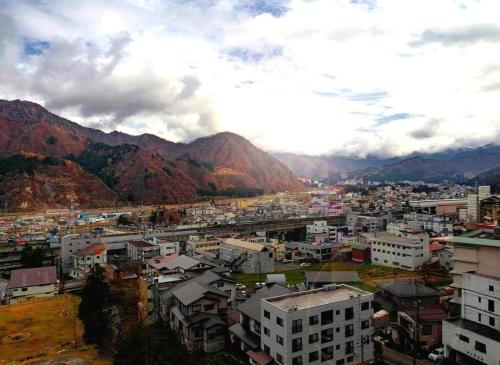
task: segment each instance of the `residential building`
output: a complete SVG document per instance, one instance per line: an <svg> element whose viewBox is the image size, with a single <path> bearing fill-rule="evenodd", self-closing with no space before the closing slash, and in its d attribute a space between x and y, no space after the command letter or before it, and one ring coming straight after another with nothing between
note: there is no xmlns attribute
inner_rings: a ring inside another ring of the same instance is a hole
<svg viewBox="0 0 500 365"><path fill-rule="evenodd" d="M145 261L152 258L157 257L160 253L160 248L159 246L145 240L133 240L131 241L127 241L127 254L130 259L134 261Z"/></svg>
<svg viewBox="0 0 500 365"><path fill-rule="evenodd" d="M457 364L475 364L498 365L500 357L500 277L470 272L462 274L461 317L443 321L443 342L445 349L445 355Z"/></svg>
<svg viewBox="0 0 500 365"><path fill-rule="evenodd" d="M435 348L441 345L442 337L442 321L448 318L447 313L441 308L423 308L416 310L416 302L413 309L405 311L398 311L397 324L398 336L397 340L400 346L408 351L412 351L415 343L415 337L418 339L420 348L421 347Z"/></svg>
<svg viewBox="0 0 500 365"><path fill-rule="evenodd" d="M315 259L319 261L323 261L331 259L334 248L334 244L329 242L314 242L303 241L299 242L288 242L284 245L288 251L293 251L293 256L304 258L311 258Z"/></svg>
<svg viewBox="0 0 500 365"><path fill-rule="evenodd" d="M480 217L482 221L500 222L500 196L491 196L480 201Z"/></svg>
<svg viewBox="0 0 500 365"><path fill-rule="evenodd" d="M403 269L411 271L419 270L423 264L429 260L429 236L426 234L417 234L405 237L396 236L383 232L377 232L372 239L371 248L371 259L373 264L378 265Z"/></svg>
<svg viewBox="0 0 500 365"><path fill-rule="evenodd" d="M80 250L70 256L70 265L69 274L72 278L76 279L80 279L82 278L95 267L96 263L102 267L104 267L107 263L107 254L105 245L97 243Z"/></svg>
<svg viewBox="0 0 500 365"><path fill-rule="evenodd" d="M457 236L450 238L453 245L453 269L450 273L452 276L453 282L452 286L455 288L453 302L460 306L462 302L462 275L466 272L475 272L481 274L496 276L500 276L500 231L498 227L493 230L489 230L483 229L470 232L461 236Z"/></svg>
<svg viewBox="0 0 500 365"><path fill-rule="evenodd" d="M352 261L360 263L366 263L371 261L371 248L369 244L363 243L357 243L352 245Z"/></svg>
<svg viewBox="0 0 500 365"><path fill-rule="evenodd" d="M198 253L209 252L218 256L219 256L220 245L223 240L216 238L212 235L190 235L187 242L189 249L192 253Z"/></svg>
<svg viewBox="0 0 500 365"><path fill-rule="evenodd" d="M294 293L263 299L262 303L261 322L262 333L261 338L261 349L273 358L277 364L289 365L326 363L333 364L357 364L363 361L368 362L373 359L373 344L372 339L373 329L371 321L373 310L371 303L373 294L343 284L327 286L317 289Z"/></svg>
<svg viewBox="0 0 500 365"><path fill-rule="evenodd" d="M440 293L436 290L425 285L419 282L415 282L408 280L398 280L391 283L384 283L380 285L380 290L377 294L376 301L380 303L382 308L389 312L400 311L412 311L415 307L415 300L418 300L421 308L428 309L435 309L440 308Z"/></svg>
<svg viewBox="0 0 500 365"><path fill-rule="evenodd" d="M260 350L261 346L262 327L261 324L261 311L262 299L292 293L296 291L283 285L276 283L269 283L256 290L255 294L241 304L236 309L240 315L238 322L229 328L230 337L233 349L242 354L248 355L251 362L262 364L262 358L266 361L273 361L266 353Z"/></svg>
<svg viewBox="0 0 500 365"><path fill-rule="evenodd" d="M12 270L9 283L10 293L10 303L14 303L40 297L51 297L56 295L58 290L57 282L58 284L56 269L55 265L48 267L43 267L24 269Z"/></svg>
<svg viewBox="0 0 500 365"><path fill-rule="evenodd" d="M232 270L237 272L241 272L246 274L263 273L270 273L274 272L274 267L275 263L274 256L274 250L267 245L260 243L252 242L240 239L228 238L223 241L220 248L221 258L226 266Z"/></svg>
<svg viewBox="0 0 500 365"><path fill-rule="evenodd" d="M185 345L188 351L192 352L201 351L209 353L219 351L225 349L226 329L227 295L222 291L208 284L196 281L196 279L192 279L174 287L171 292L171 300L169 310L170 325L173 330L177 332L181 340L181 343Z"/></svg>

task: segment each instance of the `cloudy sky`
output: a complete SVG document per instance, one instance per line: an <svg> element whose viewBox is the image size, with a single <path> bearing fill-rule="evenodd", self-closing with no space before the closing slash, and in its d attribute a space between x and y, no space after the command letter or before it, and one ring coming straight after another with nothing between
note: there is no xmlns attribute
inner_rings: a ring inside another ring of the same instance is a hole
<svg viewBox="0 0 500 365"><path fill-rule="evenodd" d="M0 98L34 100L54 112L85 125L110 131L115 129L133 134L152 133L174 141L189 141L200 136L226 130L241 134L266 150L316 154L331 153L362 156L367 154L398 155L415 151L434 151L449 147L474 146L498 141L500 136L500 1L388 0L143 0L119 1L3 0L0 4Z"/></svg>

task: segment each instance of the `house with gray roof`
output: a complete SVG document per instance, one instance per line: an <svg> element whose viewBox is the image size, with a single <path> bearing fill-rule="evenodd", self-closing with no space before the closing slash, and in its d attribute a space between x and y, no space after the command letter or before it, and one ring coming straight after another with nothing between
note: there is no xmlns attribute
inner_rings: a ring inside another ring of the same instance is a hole
<svg viewBox="0 0 500 365"><path fill-rule="evenodd" d="M170 297L166 301L169 312L170 327L179 334L181 341L190 352L202 351L207 353L219 351L225 348L227 306L232 293L223 289L224 285L232 283L235 287L234 282L210 271L206 271L202 274L173 287L170 293Z"/></svg>
<svg viewBox="0 0 500 365"><path fill-rule="evenodd" d="M9 282L10 298L10 303L14 303L34 298L43 297L51 297L56 295L58 290L57 283L57 275L55 266L48 267L43 267L24 269L13 270L11 273L11 277Z"/></svg>

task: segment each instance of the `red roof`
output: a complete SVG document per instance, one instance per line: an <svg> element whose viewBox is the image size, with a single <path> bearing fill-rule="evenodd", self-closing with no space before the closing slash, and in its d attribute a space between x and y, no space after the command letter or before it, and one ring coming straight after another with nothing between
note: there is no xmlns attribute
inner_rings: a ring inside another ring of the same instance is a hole
<svg viewBox="0 0 500 365"><path fill-rule="evenodd" d="M439 251L443 249L444 247L444 246L438 243L433 243L429 245L429 250L430 252Z"/></svg>
<svg viewBox="0 0 500 365"><path fill-rule="evenodd" d="M10 284L9 282L11 288L15 288L32 286L53 284L57 282L56 266L51 266L49 267L41 267L37 268L23 269L13 270L11 273Z"/></svg>
<svg viewBox="0 0 500 365"><path fill-rule="evenodd" d="M255 351L250 350L246 353L250 358L256 362L261 365L267 365L273 362L273 358L270 357L266 352L262 351L255 352Z"/></svg>
<svg viewBox="0 0 500 365"><path fill-rule="evenodd" d="M80 250L74 254L75 256L82 257L88 255L97 255L102 253L106 250L104 245L102 244L97 243L89 246Z"/></svg>

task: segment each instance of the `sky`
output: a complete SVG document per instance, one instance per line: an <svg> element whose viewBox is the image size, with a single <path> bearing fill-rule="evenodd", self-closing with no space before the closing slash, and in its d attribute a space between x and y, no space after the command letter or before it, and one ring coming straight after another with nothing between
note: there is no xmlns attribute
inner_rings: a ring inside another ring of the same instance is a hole
<svg viewBox="0 0 500 365"><path fill-rule="evenodd" d="M394 156L415 152L433 152L448 148L481 145L498 141L500 136L500 2L496 0L414 0L134 0L124 1L0 0L0 98L30 100L40 103L53 112L84 125L109 131L117 130L132 134L152 133L173 141L185 141L222 131L231 131L242 135L265 150L312 154L333 154L363 157L367 155Z"/></svg>

